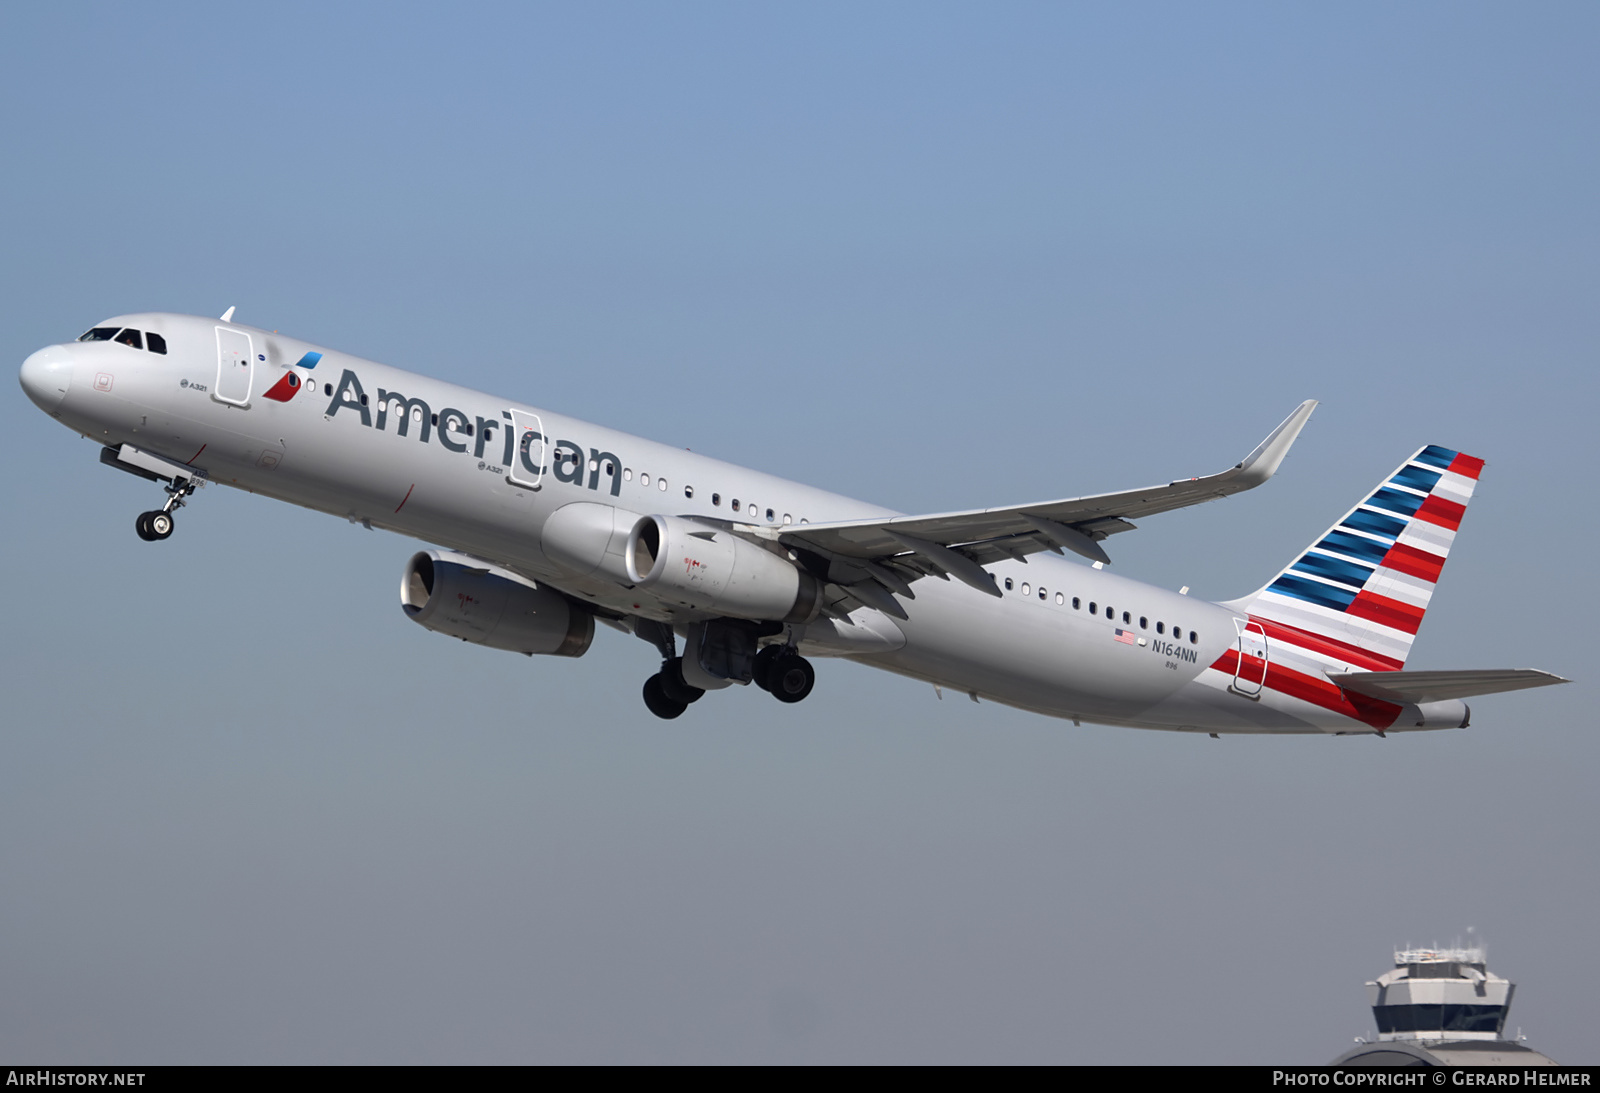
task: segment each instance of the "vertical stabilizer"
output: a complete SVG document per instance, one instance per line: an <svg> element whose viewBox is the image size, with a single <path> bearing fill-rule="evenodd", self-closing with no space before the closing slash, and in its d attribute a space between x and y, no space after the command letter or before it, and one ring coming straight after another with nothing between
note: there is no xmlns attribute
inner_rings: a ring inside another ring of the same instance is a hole
<svg viewBox="0 0 1600 1093"><path fill-rule="evenodd" d="M1431 444L1414 455L1262 590L1227 605L1262 622L1269 636L1324 661L1380 671L1399 670L1404 664L1482 468L1483 460Z"/></svg>

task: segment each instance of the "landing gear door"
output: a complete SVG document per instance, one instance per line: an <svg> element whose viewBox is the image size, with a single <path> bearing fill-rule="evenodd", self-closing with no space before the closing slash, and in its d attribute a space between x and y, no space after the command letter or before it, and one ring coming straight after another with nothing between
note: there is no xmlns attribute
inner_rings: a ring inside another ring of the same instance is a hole
<svg viewBox="0 0 1600 1093"><path fill-rule="evenodd" d="M540 488L545 470L544 464L547 442L542 433L542 424L537 414L512 409L510 426L512 434L511 456L507 470L507 481L516 486L536 490Z"/></svg>
<svg viewBox="0 0 1600 1093"><path fill-rule="evenodd" d="M212 395L215 400L243 408L248 407L251 393L254 356L254 350L250 334L218 325L216 332L218 363L217 379Z"/></svg>
<svg viewBox="0 0 1600 1093"><path fill-rule="evenodd" d="M1267 671L1269 652L1265 631L1259 622L1235 618L1235 623L1238 634L1236 672L1231 689L1247 697L1258 698L1263 688Z"/></svg>

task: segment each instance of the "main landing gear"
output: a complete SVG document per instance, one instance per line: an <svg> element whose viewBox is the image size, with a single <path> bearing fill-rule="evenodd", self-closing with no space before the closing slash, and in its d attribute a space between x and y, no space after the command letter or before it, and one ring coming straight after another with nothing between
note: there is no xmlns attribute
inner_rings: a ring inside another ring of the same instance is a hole
<svg viewBox="0 0 1600 1093"><path fill-rule="evenodd" d="M168 495L168 500L161 509L141 513L136 520L136 532L143 541L161 541L170 537L175 527L174 512L185 505L189 496L196 492L195 480L181 478L169 482L164 488Z"/></svg>
<svg viewBox="0 0 1600 1093"><path fill-rule="evenodd" d="M799 703L811 693L815 682L815 672L809 662L791 647L774 645L763 648L756 656L752 681L783 703Z"/></svg>
<svg viewBox="0 0 1600 1093"><path fill-rule="evenodd" d="M788 646L770 646L761 650L755 657L752 681L783 703L799 703L810 694L815 684L815 672L809 661ZM643 687L643 699L650 712L663 719L674 719L682 715L691 704L699 700L706 692L685 681L682 669L682 657L675 656L663 661L661 670L647 679Z"/></svg>
<svg viewBox="0 0 1600 1093"><path fill-rule="evenodd" d="M689 677L720 690L732 683L752 682L784 703L798 703L810 694L816 681L813 667L791 644L771 645L757 649L759 639L781 633L782 624L723 619L689 625L687 654L696 658L686 678L684 657L677 654L676 636L670 625L638 617L632 626L636 636L653 644L662 656L662 668L643 683L643 699L650 712L663 719L676 719L707 692L689 681Z"/></svg>
<svg viewBox="0 0 1600 1093"><path fill-rule="evenodd" d="M648 709L659 718L673 719L685 712L688 706L704 695L705 691L689 684L683 679L681 657L674 656L664 661L661 670L647 679L643 688L643 698Z"/></svg>

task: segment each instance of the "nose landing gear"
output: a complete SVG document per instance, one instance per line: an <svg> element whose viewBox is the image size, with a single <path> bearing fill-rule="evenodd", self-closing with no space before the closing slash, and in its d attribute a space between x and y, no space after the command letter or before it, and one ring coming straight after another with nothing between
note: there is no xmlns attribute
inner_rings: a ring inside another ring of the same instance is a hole
<svg viewBox="0 0 1600 1093"><path fill-rule="evenodd" d="M140 538L146 541L161 541L170 537L175 527L173 512L185 505L189 496L195 492L196 485L193 479L175 479L164 487L169 497L163 508L142 513L136 518L136 531Z"/></svg>
<svg viewBox="0 0 1600 1093"><path fill-rule="evenodd" d="M136 518L136 531L140 538L146 541L160 541L169 537L174 527L174 522L170 514L162 510L142 513Z"/></svg>
<svg viewBox="0 0 1600 1093"><path fill-rule="evenodd" d="M184 506L204 479L205 472L124 444L118 447L104 447L99 454L101 463L145 479L161 483L168 496L163 508L142 513L136 518L136 532L145 542L166 540L174 532L174 511Z"/></svg>

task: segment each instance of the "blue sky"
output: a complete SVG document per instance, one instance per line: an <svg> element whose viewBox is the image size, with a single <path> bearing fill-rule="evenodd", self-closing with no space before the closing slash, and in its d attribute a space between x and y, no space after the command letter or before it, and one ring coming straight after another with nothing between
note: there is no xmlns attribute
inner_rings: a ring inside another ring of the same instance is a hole
<svg viewBox="0 0 1600 1093"><path fill-rule="evenodd" d="M1219 599L1254 589L1414 449L1438 442L1489 462L1412 659L1413 667L1545 667L1576 684L1475 702L1472 729L1388 739L1213 740L1084 726L937 698L926 685L826 662L812 699L788 709L756 694L716 695L670 726L646 718L637 695L651 650L608 631L582 661L534 662L445 640L405 621L393 588L413 544L244 495L208 488L166 545L140 543L131 521L154 497L13 393L0 407L5 449L8 710L0 764L0 1056L64 1062L802 1061L1323 1062L1370 1025L1361 984L1385 969L1390 946L1481 931L1495 969L1520 983L1512 1021L1558 1061L1593 1062L1596 741L1589 665L1597 274L1596 10L1583 4L1250 5L383 5L18 7L0 36L3 333L12 362L120 311L237 312L245 321L915 512L1096 492L1222 469L1308 396L1323 403L1277 479L1254 494L1152 520L1112 544L1123 573Z"/></svg>

